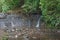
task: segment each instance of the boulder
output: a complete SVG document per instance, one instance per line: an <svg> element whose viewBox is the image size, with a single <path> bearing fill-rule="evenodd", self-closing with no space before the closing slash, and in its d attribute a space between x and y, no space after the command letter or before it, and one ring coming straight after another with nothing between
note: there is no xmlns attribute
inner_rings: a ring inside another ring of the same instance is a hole
<svg viewBox="0 0 60 40"><path fill-rule="evenodd" d="M5 19L7 15L3 13L0 13L0 19Z"/></svg>

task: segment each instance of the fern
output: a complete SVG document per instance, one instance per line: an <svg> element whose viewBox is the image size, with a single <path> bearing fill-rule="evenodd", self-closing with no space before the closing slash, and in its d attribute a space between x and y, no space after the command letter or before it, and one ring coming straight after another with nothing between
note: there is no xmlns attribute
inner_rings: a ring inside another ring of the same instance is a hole
<svg viewBox="0 0 60 40"><path fill-rule="evenodd" d="M39 6L39 4L40 0L25 0L24 3L24 5L22 7L25 12L29 12L36 11Z"/></svg>
<svg viewBox="0 0 60 40"><path fill-rule="evenodd" d="M60 30L60 1L58 0L41 0L41 6L42 14L42 18L49 28L55 29L53 28L59 28Z"/></svg>
<svg viewBox="0 0 60 40"><path fill-rule="evenodd" d="M3 12L7 12L7 11L12 9L19 5L20 1L21 0L0 0L0 10Z"/></svg>

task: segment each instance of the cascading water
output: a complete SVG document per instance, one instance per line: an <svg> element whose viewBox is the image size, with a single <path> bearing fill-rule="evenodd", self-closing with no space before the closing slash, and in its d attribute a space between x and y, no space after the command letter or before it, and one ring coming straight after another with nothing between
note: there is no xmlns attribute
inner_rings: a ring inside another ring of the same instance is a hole
<svg viewBox="0 0 60 40"><path fill-rule="evenodd" d="M40 16L39 19L38 19L36 27L39 28L40 26Z"/></svg>
<svg viewBox="0 0 60 40"><path fill-rule="evenodd" d="M30 18L30 23L31 25L29 26L39 28L40 26L40 14L32 14Z"/></svg>

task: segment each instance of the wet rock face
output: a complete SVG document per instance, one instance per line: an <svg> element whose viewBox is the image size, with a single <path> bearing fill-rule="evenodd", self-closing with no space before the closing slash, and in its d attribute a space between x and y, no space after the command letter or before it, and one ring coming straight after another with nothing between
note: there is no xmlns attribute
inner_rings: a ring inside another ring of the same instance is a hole
<svg viewBox="0 0 60 40"><path fill-rule="evenodd" d="M6 15L4 13L0 13L0 19L2 19L6 18Z"/></svg>
<svg viewBox="0 0 60 40"><path fill-rule="evenodd" d="M31 27L35 27L39 28L40 26L40 14L34 13L36 14L33 13L31 14L30 15Z"/></svg>
<svg viewBox="0 0 60 40"><path fill-rule="evenodd" d="M22 17L21 16L12 14L13 15L9 14L11 15L5 14L7 15L3 14L0 14L0 28L5 29L3 28L9 29L14 27L18 27L16 28L21 27L25 26L25 27L29 26L29 22L28 24L29 20L27 18L25 19Z"/></svg>
<svg viewBox="0 0 60 40"><path fill-rule="evenodd" d="M29 26L33 27L34 25L34 27L39 26L40 18L39 20L40 16L41 15L37 15L33 14L32 15L28 17L23 14L15 15L17 14L6 14L0 13L0 28L4 29L4 28L8 29L12 28L16 27L14 28L25 27L31 27Z"/></svg>

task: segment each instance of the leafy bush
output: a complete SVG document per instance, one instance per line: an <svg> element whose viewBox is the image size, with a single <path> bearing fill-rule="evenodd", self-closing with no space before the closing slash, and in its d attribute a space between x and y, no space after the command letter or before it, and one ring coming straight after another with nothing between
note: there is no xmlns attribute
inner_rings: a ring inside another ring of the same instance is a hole
<svg viewBox="0 0 60 40"><path fill-rule="evenodd" d="M22 0L0 0L0 11L3 12L7 12L7 11L15 8L16 7L20 5L20 1ZM22 7L25 12L29 12L36 11L39 6L39 4L40 0L23 0L24 4Z"/></svg>
<svg viewBox="0 0 60 40"><path fill-rule="evenodd" d="M60 29L60 0L40 0L41 2L41 4L42 16L43 21L47 24L48 27L54 29L55 28Z"/></svg>
<svg viewBox="0 0 60 40"><path fill-rule="evenodd" d="M22 7L24 11L29 13L30 12L36 11L39 6L39 4L40 0L24 0L24 5Z"/></svg>
<svg viewBox="0 0 60 40"><path fill-rule="evenodd" d="M7 12L7 11L12 9L19 5L20 1L21 0L0 0L0 11L3 12Z"/></svg>

